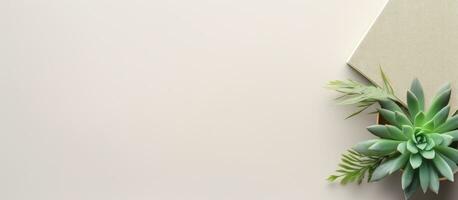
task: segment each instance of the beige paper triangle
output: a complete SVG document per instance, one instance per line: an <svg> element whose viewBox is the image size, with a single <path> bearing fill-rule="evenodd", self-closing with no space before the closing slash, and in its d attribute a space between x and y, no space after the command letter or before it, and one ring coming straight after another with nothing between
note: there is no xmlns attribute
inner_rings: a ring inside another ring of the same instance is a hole
<svg viewBox="0 0 458 200"><path fill-rule="evenodd" d="M406 92L413 78L418 77L425 90L427 102L431 100L437 89L445 83L450 81L453 89L451 103L453 113L458 107L458 89L458 35L458 1L454 0L390 0L367 34L361 42L348 62L348 64L370 80L378 84L381 83L379 68L381 66L389 78L398 96L404 100Z"/></svg>

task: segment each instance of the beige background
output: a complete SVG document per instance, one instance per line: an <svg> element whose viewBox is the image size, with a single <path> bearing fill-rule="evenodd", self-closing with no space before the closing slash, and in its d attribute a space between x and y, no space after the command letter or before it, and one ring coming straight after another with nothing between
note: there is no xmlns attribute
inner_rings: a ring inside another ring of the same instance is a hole
<svg viewBox="0 0 458 200"><path fill-rule="evenodd" d="M0 6L0 199L11 200L152 200L277 200L281 199L296 200L319 199L366 200L401 199L399 177L394 176L382 182L369 185L342 187L324 180L336 167L340 154L356 142L371 137L363 128L373 122L373 117L364 115L348 120L343 120L353 109L336 106L332 100L335 94L322 88L327 80L359 77L344 64L386 2L382 0L297 0L275 1L249 0L167 0L163 1L117 0L1 0ZM453 199L450 186L441 199Z"/></svg>

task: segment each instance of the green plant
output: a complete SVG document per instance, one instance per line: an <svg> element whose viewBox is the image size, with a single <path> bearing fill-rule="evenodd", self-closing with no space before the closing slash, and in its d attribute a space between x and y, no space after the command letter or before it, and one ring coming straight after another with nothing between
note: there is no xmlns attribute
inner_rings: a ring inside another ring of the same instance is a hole
<svg viewBox="0 0 458 200"><path fill-rule="evenodd" d="M387 156L387 159L373 171L372 181L377 181L398 170L403 168L402 183L402 187L408 199L420 186L425 193L429 187L433 192L438 193L439 189L439 176L442 176L451 181L454 181L453 174L457 168L458 158L458 150L449 147L452 142L458 139L458 116L449 118L450 106L448 105L451 92L450 85L448 84L441 88L433 99L431 105L428 110L424 110L424 97L423 90L418 80L414 80L409 91L407 93L407 109L399 107L397 104L391 101L380 101L381 107L379 110L380 115L389 123L384 125L375 125L368 127L369 132L381 138L363 142L356 145L353 149L359 153L364 155Z"/></svg>
<svg viewBox="0 0 458 200"><path fill-rule="evenodd" d="M383 87L380 87L371 85L367 85L351 80L347 80L343 81L339 80L331 81L327 84L327 87L343 94L337 98L339 104L346 105L352 104L356 104L359 110L353 113L346 118L352 117L360 113L368 108L372 105L380 101L385 100L392 100L401 104L403 103L395 96L394 91L388 79L381 69L381 73L383 82Z"/></svg>
<svg viewBox="0 0 458 200"><path fill-rule="evenodd" d="M376 156L368 156L357 152L353 150L348 150L348 152L342 155L341 163L339 164L339 168L336 172L336 174L328 177L328 181L335 181L340 178L340 183L344 185L351 182L356 182L360 185L367 176L367 181L369 182L376 167L380 165L380 164L384 157Z"/></svg>
<svg viewBox="0 0 458 200"><path fill-rule="evenodd" d="M411 87L407 92L407 105L396 98L384 74L385 87L367 86L345 86L350 84L342 82L334 82L339 84L338 91L349 95L358 94L350 98L349 103L360 104L365 102L378 103L381 107L377 111L384 120L385 124L379 124L367 127L368 131L379 138L358 143L346 154L342 155L342 159L336 174L329 177L328 180L333 181L339 180L343 184L351 182L361 183L365 176L370 181L378 181L397 171L402 170L402 186L406 199L410 198L419 187L425 192L429 189L438 194L439 189L439 180L442 178L454 181L453 173L458 169L458 150L450 147L451 143L458 140L458 115L449 117L450 109L449 103L451 92L450 84L442 86L431 101L429 108L425 110L425 96L420 82L416 79L412 82ZM373 87L378 95L371 95L381 98L369 98L369 92L360 92L362 87L366 88ZM359 95L364 97L355 98Z"/></svg>

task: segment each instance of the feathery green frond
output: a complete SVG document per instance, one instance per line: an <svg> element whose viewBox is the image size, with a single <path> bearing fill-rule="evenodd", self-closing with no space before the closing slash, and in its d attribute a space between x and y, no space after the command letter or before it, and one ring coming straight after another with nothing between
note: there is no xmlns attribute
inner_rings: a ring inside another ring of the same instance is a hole
<svg viewBox="0 0 458 200"><path fill-rule="evenodd" d="M336 181L340 181L340 183L344 185L348 183L355 182L359 184L366 178L368 182L371 180L372 174L374 171L380 164L385 157L383 156L368 156L364 155L352 150L348 150L348 152L342 155L341 162L337 171L336 169L336 174L329 176L327 180L332 182Z"/></svg>
<svg viewBox="0 0 458 200"><path fill-rule="evenodd" d="M338 103L344 105L348 105L355 104L360 109L346 118L349 118L360 113L379 101L388 100L397 100L397 98L394 94L392 88L382 88L374 86L368 85L363 84L352 80L340 81L342 80L336 80L328 83L327 87L338 92L342 93L343 95L337 99Z"/></svg>

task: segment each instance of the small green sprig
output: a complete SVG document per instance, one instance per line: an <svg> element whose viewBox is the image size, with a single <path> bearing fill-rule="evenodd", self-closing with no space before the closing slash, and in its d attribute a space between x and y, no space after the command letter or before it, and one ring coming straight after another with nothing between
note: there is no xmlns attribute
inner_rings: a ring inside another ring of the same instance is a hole
<svg viewBox="0 0 458 200"><path fill-rule="evenodd" d="M372 175L374 171L381 163L385 158L385 156L369 156L361 154L353 150L348 150L346 154L342 154L341 162L339 165L339 169L336 170L336 174L332 175L327 178L328 181L333 182L339 180L341 184L345 185L348 183L355 182L361 184L366 177L368 183L369 181L370 183Z"/></svg>
<svg viewBox="0 0 458 200"><path fill-rule="evenodd" d="M334 90L342 94L343 95L337 98L336 99L340 105L356 105L359 109L346 118L350 118L362 112L374 104L380 101L385 100L390 100L403 104L395 94L393 89L388 79L381 69L381 74L383 82L383 86L381 87L373 85L366 85L356 81L350 80L337 80L331 81L327 84L327 88Z"/></svg>

